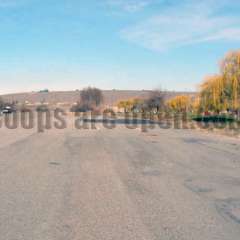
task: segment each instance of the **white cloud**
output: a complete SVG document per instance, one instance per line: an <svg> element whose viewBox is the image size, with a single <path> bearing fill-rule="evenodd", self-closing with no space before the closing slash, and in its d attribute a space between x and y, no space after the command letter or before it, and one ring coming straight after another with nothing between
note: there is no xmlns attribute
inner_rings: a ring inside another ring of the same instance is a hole
<svg viewBox="0 0 240 240"><path fill-rule="evenodd" d="M228 2L224 0L220 1L212 0L208 1L204 0L200 2L190 0L170 8L162 9L161 13L146 20L126 28L121 31L121 36L125 39L149 49L160 51L172 48L196 43L222 40L225 41L235 41L240 39L240 17L233 15L228 15L226 10L229 5L236 8L240 6L238 2L233 0Z"/></svg>
<svg viewBox="0 0 240 240"><path fill-rule="evenodd" d="M153 0L108 0L107 3L109 6L117 8L124 11L132 13L135 12L140 11L142 10L153 2Z"/></svg>

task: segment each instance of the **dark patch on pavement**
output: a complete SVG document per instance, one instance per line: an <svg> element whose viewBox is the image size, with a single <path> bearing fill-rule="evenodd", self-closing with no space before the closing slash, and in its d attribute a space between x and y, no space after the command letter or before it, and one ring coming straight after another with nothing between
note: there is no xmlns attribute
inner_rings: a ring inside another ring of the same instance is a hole
<svg viewBox="0 0 240 240"><path fill-rule="evenodd" d="M56 162L51 162L48 164L57 166L62 165L60 163Z"/></svg>
<svg viewBox="0 0 240 240"><path fill-rule="evenodd" d="M145 170L142 172L143 175L148 176L160 176L161 174L159 170L149 169Z"/></svg>
<svg viewBox="0 0 240 240"><path fill-rule="evenodd" d="M240 199L234 199L230 198L228 199L220 200L216 200L215 205L217 210L219 214L225 218L227 217L228 218L239 224L240 224Z"/></svg>
<svg viewBox="0 0 240 240"><path fill-rule="evenodd" d="M212 141L208 139L194 138L183 138L183 141L186 143L199 144L208 143L212 142Z"/></svg>
<svg viewBox="0 0 240 240"><path fill-rule="evenodd" d="M186 187L190 190L195 193L208 193L214 191L214 189L210 187L199 184L195 182L191 179L189 179L184 182L184 186Z"/></svg>

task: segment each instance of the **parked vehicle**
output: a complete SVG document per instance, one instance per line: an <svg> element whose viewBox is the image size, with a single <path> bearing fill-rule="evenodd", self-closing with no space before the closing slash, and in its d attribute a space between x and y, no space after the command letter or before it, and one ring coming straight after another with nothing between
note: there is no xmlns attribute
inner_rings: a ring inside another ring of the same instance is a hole
<svg viewBox="0 0 240 240"><path fill-rule="evenodd" d="M10 114L14 112L14 109L12 107L8 106L5 107L1 110L1 114Z"/></svg>

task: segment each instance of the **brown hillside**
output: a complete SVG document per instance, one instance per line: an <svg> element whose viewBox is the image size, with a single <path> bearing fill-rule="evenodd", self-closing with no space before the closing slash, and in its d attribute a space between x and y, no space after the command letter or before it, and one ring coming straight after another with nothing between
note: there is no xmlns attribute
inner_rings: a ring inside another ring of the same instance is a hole
<svg viewBox="0 0 240 240"><path fill-rule="evenodd" d="M64 91L60 92L39 92L23 93L9 94L0 96L6 101L11 102L16 101L20 103L28 102L32 104L36 104L38 103L45 102L50 104L55 105L59 103L66 103L71 105L79 100L80 92L78 91ZM109 106L113 106L117 104L120 100L124 100L134 98L147 98L151 91L147 90L141 90L143 91L135 90L103 90L104 100L104 105ZM194 93L178 92L165 92L167 100L168 99L177 95L183 94L194 95Z"/></svg>

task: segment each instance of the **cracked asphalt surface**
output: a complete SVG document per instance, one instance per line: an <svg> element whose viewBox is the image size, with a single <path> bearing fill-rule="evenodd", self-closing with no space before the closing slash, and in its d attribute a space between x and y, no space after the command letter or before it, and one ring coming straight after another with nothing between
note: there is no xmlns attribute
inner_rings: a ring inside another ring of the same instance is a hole
<svg viewBox="0 0 240 240"><path fill-rule="evenodd" d="M100 126L95 130L77 130L71 129L59 130L53 129L41 133L31 130L11 130L1 129L0 150L0 240L129 240L133 239L158 240L172 239L185 240L191 239L198 240L238 240L240 235L240 147L239 140L221 136L204 134L196 131L184 130L166 130L157 128L144 133L138 129L130 130L121 125L113 130L106 129Z"/></svg>

